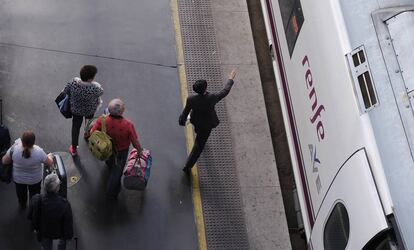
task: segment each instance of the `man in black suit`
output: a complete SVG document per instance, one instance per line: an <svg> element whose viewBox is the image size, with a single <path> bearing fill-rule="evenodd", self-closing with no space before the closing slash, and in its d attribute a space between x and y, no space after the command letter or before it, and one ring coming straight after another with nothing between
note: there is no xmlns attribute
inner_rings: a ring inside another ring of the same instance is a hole
<svg viewBox="0 0 414 250"><path fill-rule="evenodd" d="M185 107L179 118L179 125L185 126L188 114L191 112L190 121L193 124L196 135L194 145L183 170L186 174L190 173L191 169L194 165L199 157L207 141L212 129L218 126L219 122L215 109L215 105L229 93L232 87L236 73L234 68L229 75L229 78L223 90L217 93L210 93L206 91L207 87L207 83L206 80L197 80L193 85L193 89L197 94L188 97L186 103Z"/></svg>

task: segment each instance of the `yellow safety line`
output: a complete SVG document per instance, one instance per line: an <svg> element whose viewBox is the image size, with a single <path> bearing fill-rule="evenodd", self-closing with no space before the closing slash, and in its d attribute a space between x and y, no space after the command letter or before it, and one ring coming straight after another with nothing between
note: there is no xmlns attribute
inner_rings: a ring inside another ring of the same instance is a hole
<svg viewBox="0 0 414 250"><path fill-rule="evenodd" d="M178 70L181 88L181 94L183 105L184 107L188 94L188 88L185 68L184 57L184 53L182 41L182 36L180 26L178 8L178 0L171 0L171 5L175 34L176 43L177 59ZM194 205L195 220L197 228L199 250L207 250L207 246L205 234L205 229L199 185L199 178L197 169L198 167L196 164L192 169L191 175L192 187L192 197ZM191 125L186 125L186 133L187 151L189 154L193 144L193 133Z"/></svg>

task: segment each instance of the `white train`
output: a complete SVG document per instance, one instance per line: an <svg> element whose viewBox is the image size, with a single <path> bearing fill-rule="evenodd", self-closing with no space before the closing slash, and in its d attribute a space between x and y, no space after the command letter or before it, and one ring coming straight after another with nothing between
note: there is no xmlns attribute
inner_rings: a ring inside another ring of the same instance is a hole
<svg viewBox="0 0 414 250"><path fill-rule="evenodd" d="M321 1L299 0L261 0L266 22L268 36L273 48L274 66L294 170L296 184L306 237L310 249L414 249L414 51L414 0L329 0Z"/></svg>

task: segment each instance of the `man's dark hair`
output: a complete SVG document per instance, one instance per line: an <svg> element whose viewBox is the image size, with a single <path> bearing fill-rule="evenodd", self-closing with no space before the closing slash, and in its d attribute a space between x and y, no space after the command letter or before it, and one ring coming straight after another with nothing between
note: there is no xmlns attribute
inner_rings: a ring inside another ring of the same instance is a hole
<svg viewBox="0 0 414 250"><path fill-rule="evenodd" d="M205 80L197 80L193 85L193 89L196 93L200 94L204 94L205 90L206 92L207 86L207 81Z"/></svg>
<svg viewBox="0 0 414 250"><path fill-rule="evenodd" d="M97 69L96 66L92 65L85 65L81 68L80 73L80 77L82 81L87 81L94 78L97 73Z"/></svg>

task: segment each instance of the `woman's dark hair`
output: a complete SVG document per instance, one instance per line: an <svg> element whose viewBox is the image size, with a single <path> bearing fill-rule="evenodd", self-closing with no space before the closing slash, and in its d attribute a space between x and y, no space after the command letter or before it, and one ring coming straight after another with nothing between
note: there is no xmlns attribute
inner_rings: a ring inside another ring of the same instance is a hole
<svg viewBox="0 0 414 250"><path fill-rule="evenodd" d="M80 73L80 77L82 81L87 81L94 78L97 73L97 69L96 66L92 65L85 65L81 68Z"/></svg>
<svg viewBox="0 0 414 250"><path fill-rule="evenodd" d="M35 142L35 134L31 131L25 131L22 136L21 139L23 147L23 149L22 156L27 159L28 158L31 156L31 152L30 150L33 146Z"/></svg>
<svg viewBox="0 0 414 250"><path fill-rule="evenodd" d="M207 86L207 81L205 80L197 80L193 85L193 90L198 94L204 94L205 90L206 92Z"/></svg>

